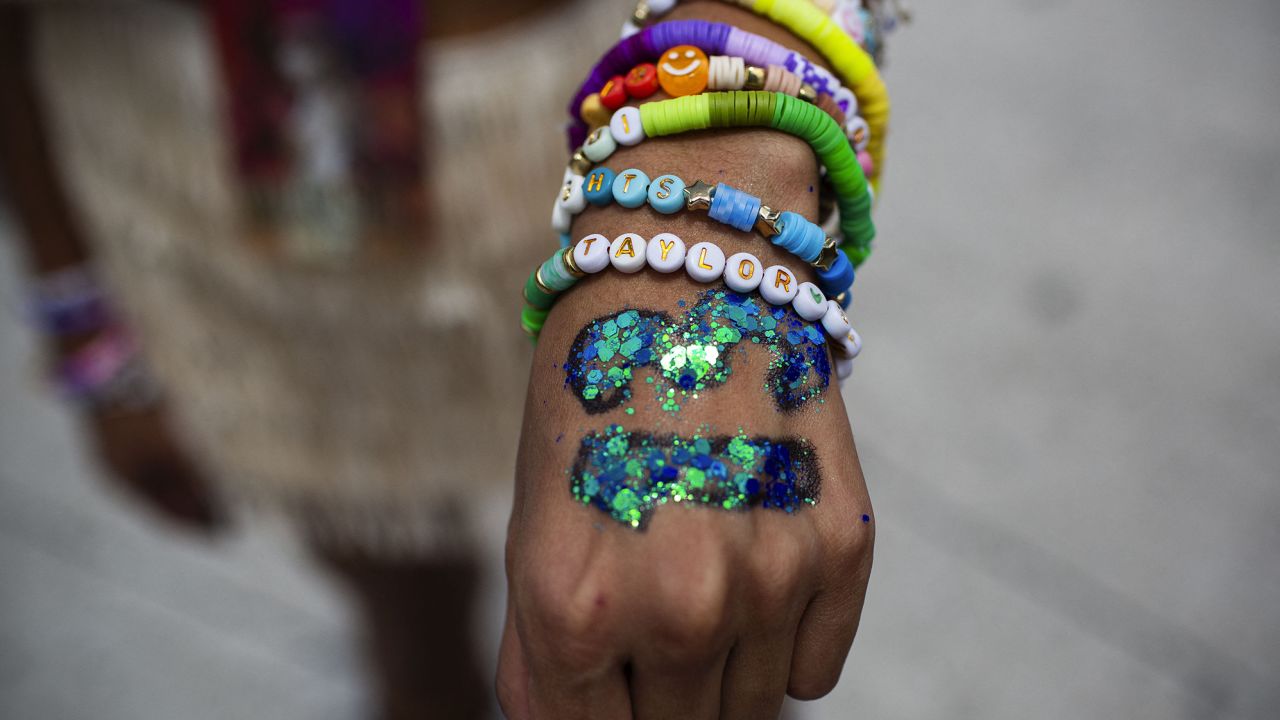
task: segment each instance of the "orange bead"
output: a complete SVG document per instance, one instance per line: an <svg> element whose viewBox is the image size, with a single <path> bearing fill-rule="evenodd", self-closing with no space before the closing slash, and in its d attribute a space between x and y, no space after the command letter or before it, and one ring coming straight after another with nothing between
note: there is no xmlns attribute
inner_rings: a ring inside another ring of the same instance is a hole
<svg viewBox="0 0 1280 720"><path fill-rule="evenodd" d="M629 96L635 99L641 99L648 98L656 92L659 86L658 76L656 67L650 63L644 63L634 67L627 75L624 80L624 86Z"/></svg>
<svg viewBox="0 0 1280 720"><path fill-rule="evenodd" d="M658 77L661 87L667 94L676 97L701 93L707 86L709 75L709 61L707 55L699 48L689 45L681 45L668 50L662 57L658 67Z"/></svg>

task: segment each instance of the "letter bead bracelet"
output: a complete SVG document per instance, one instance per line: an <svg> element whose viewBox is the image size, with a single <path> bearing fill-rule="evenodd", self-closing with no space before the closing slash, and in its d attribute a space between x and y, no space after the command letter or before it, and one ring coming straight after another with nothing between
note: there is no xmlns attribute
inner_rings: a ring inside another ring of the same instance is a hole
<svg viewBox="0 0 1280 720"><path fill-rule="evenodd" d="M870 152L877 171L870 176L873 182L877 181L883 159L883 144L889 123L890 105L888 94L871 54L857 43L848 30L811 0L724 0L743 7L782 26L817 49L856 97L863 117L870 125L873 136ZM643 18L638 11L633 21L638 28L650 18L665 14L676 4L670 0L647 0ZM795 72L821 92L823 88L809 75L830 74L818 66L815 71L798 70L785 63L777 63ZM625 38L626 42L642 37L649 32L672 22L648 26ZM743 53L717 49L713 52L746 57ZM848 13L836 6L836 18L846 17ZM669 42L668 47L688 42ZM571 113L583 99L578 97Z"/></svg>
<svg viewBox="0 0 1280 720"><path fill-rule="evenodd" d="M837 108L850 120L857 115L862 98L853 90L846 88L827 69L813 63L802 55L766 38L726 24L699 20L679 20L657 24L621 41L601 58L571 101L568 111L573 121L569 128L570 147L580 145L589 130L589 123L582 119L585 101L593 94L599 95L602 104L606 93L616 102L618 89L615 85L603 93L610 81L644 63L657 63L656 71L666 76L669 83L681 96L697 92L696 85L710 80L710 55L741 59L747 65L765 68L776 66L796 76L819 96L829 95ZM718 64L720 75L727 82L736 71L727 69L723 60ZM600 115L594 100L587 108L592 115ZM674 50L679 51L676 59L667 57ZM692 50L695 57L678 57Z"/></svg>
<svg viewBox="0 0 1280 720"><path fill-rule="evenodd" d="M831 117L815 106L781 93L760 91L731 91L687 96L620 108L610 122L608 137L600 133L595 142L584 146L573 154L562 185L581 184L594 164L607 159L619 145L635 145L650 137L658 137L711 128L767 127L789 133L807 141L813 149L835 192L843 249L856 267L870 254L875 228L871 216L871 193L863 170L839 127ZM552 225L559 233L568 233L573 215L557 204L553 212Z"/></svg>
<svg viewBox="0 0 1280 720"><path fill-rule="evenodd" d="M835 240L827 237L821 227L796 212L779 212L763 204L761 199L723 183L713 186L699 180L688 185L676 175L662 175L651 181L642 170L628 169L616 174L607 168L597 168L587 175L584 183L572 178L556 201L568 213L579 214L587 205L606 206L615 202L623 207L636 208L646 204L664 215L682 211L704 211L713 219L742 232L756 231L766 239L817 269L819 286L823 292L833 296L844 294L854 282L854 269L846 254L837 248Z"/></svg>
<svg viewBox="0 0 1280 720"><path fill-rule="evenodd" d="M760 67L746 64L743 58L715 55L709 57L698 47L684 45L673 48L663 54L661 64L643 63L632 68L625 76L617 75L607 81L599 92L586 96L580 108L580 118L591 131L608 124L612 113L631 100L643 100L653 95L659 87L670 96L677 97L701 93L707 90L761 90L783 93L818 105L843 127L852 141L858 133L867 133L866 123L856 116L849 121L831 94L820 94L797 75L779 65Z"/></svg>
<svg viewBox="0 0 1280 720"><path fill-rule="evenodd" d="M815 284L800 281L796 274L784 266L776 265L765 268L756 256L743 252L727 257L719 246L710 242L699 242L687 248L681 237L671 233L661 233L648 240L634 233L625 233L612 240L598 234L585 236L571 247L559 249L530 274L524 290L525 307L521 317L523 330L536 342L550 309L559 297L585 275L598 273L611 266L619 272L633 275L648 266L659 272L670 273L683 268L692 279L703 284L722 280L734 293L758 292L769 303L776 306L790 304L800 317L811 322L820 322L831 339L832 346L838 356L852 360L861 351L861 339L852 328L840 303L827 298Z"/></svg>

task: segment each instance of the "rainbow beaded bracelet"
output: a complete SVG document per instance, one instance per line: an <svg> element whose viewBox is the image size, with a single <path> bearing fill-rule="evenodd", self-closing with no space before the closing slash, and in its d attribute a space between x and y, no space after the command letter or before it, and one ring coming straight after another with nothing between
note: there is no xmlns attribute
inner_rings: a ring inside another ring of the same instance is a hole
<svg viewBox="0 0 1280 720"><path fill-rule="evenodd" d="M662 214L672 214L682 210L707 212L712 219L743 232L756 231L768 241L817 268L819 288L833 296L845 293L854 282L855 271L847 256L821 227L796 212L779 212L766 205L758 198L724 183L713 186L701 181L688 184L675 175L663 175L651 180L642 170L631 168L616 174L608 168L597 168L587 175L584 183L572 178L555 201L560 207L574 215L584 211L588 204L602 207L615 203L623 207L636 208L646 204Z"/></svg>
<svg viewBox="0 0 1280 720"><path fill-rule="evenodd" d="M590 170L595 162L601 162L616 150L617 144L635 145L650 137L657 137L710 128L767 127L789 133L807 141L814 150L836 194L844 250L856 268L870 253L875 228L870 216L871 193L863 170L835 121L817 107L784 94L759 91L732 91L681 97L618 109L610 123L610 138L614 144L591 149L585 145L573 154L564 183L576 182ZM553 228L562 233L568 232L572 216L557 205L553 215Z"/></svg>
<svg viewBox="0 0 1280 720"><path fill-rule="evenodd" d="M871 176L872 183L877 182L883 157L883 143L889 122L890 108L888 94L872 56L857 43L846 28L809 0L726 0L771 20L812 45L828 62L857 99L863 117L870 125L874 139L870 151L877 169ZM824 69L805 60L806 65L791 66L786 63L778 63L798 74L821 92L820 79L831 75ZM637 18L642 24L649 15L664 15L675 3L670 0L649 3L644 13L637 13ZM624 43L644 36L647 32L679 20L648 26L625 38ZM726 52L723 54L738 55L742 53ZM655 3L661 12L654 12Z"/></svg>
<svg viewBox="0 0 1280 720"><path fill-rule="evenodd" d="M837 301L828 299L815 284L800 281L795 273L780 264L766 268L753 254L743 252L727 257L719 246L710 242L699 242L687 248L681 238L671 233L661 233L648 240L634 233L624 233L611 241L600 234L586 235L570 248L561 248L532 272L524 289L525 306L521 318L523 330L536 342L551 308L561 294L575 285L580 278L612 267L622 273L633 274L648 266L662 273L671 273L683 268L693 280L703 283L720 281L737 293L759 292L764 300L775 306L790 304L800 317L811 322L820 322L831 339L833 350L842 357L851 361L861 351L861 340L850 324L844 310Z"/></svg>
<svg viewBox="0 0 1280 720"><path fill-rule="evenodd" d="M641 63L656 61L676 46L691 46L707 54L737 57L751 65L765 67L775 64L798 76L820 95L830 95L848 119L858 114L861 95L843 85L826 69L813 63L802 55L766 38L726 24L700 20L678 20L653 25L621 41L601 58L571 101L568 110L573 121L568 130L571 147L581 144L590 127L579 118L585 101L596 89L601 89L613 78Z"/></svg>

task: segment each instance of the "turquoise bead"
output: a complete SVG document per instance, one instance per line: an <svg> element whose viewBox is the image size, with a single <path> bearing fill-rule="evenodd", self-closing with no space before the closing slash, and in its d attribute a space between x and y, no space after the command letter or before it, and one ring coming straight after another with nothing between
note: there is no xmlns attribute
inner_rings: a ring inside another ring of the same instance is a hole
<svg viewBox="0 0 1280 720"><path fill-rule="evenodd" d="M571 236L569 233L561 233L560 236L560 247L565 248L569 247L572 243Z"/></svg>
<svg viewBox="0 0 1280 720"><path fill-rule="evenodd" d="M613 192L614 200L620 205L627 208L637 208L646 202L650 182L647 175L638 169L631 168L623 171L616 176L613 183Z"/></svg>
<svg viewBox="0 0 1280 720"><path fill-rule="evenodd" d="M684 194L685 184L679 177L669 174L658 177L649 186L647 196L649 204L657 211L664 214L673 214L683 209L685 205L685 199Z"/></svg>
<svg viewBox="0 0 1280 720"><path fill-rule="evenodd" d="M585 196L588 202L596 206L605 206L613 203L613 185L615 178L614 172L607 168L597 168L589 173L585 178L583 188Z"/></svg>

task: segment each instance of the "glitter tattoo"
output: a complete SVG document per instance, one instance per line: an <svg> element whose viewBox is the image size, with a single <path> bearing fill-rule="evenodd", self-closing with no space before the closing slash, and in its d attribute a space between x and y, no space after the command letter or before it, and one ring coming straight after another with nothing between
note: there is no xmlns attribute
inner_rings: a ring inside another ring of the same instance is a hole
<svg viewBox="0 0 1280 720"><path fill-rule="evenodd" d="M774 307L753 296L717 289L704 292L696 304L677 320L662 312L627 310L592 321L578 333L565 364L566 382L589 414L603 413L631 400L635 369L656 365L661 383L646 377L646 382L653 384L663 410L678 412L687 399L727 381L732 371L732 352L745 341L767 348L771 358L764 388L783 412L794 412L811 400L818 399L830 383L831 365L824 334L819 325L803 320L788 306Z"/></svg>
<svg viewBox="0 0 1280 720"><path fill-rule="evenodd" d="M571 493L577 501L600 509L619 522L643 530L657 506L669 503L686 503L737 511L759 506L791 513L818 502L821 479L816 454L805 439L750 438L741 433L735 436L658 436L626 430L614 424L605 431L583 437L576 462L571 471Z"/></svg>

